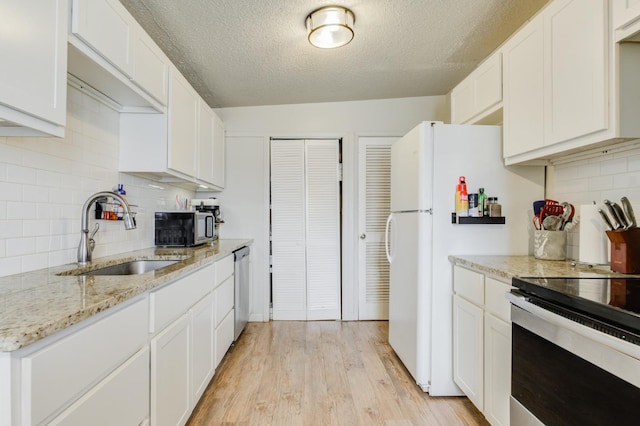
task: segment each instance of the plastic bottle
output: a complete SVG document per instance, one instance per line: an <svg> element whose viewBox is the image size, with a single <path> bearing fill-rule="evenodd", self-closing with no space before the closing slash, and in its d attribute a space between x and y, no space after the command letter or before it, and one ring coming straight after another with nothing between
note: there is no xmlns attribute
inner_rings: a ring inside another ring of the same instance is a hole
<svg viewBox="0 0 640 426"><path fill-rule="evenodd" d="M123 220L124 214L124 207L120 202L116 201L117 205L117 219L119 220ZM126 192L123 187L123 184L118 184L117 190L116 192L123 198L125 198L126 194Z"/></svg>
<svg viewBox="0 0 640 426"><path fill-rule="evenodd" d="M468 196L466 183L466 179L463 175L459 177L459 182L456 188L455 202L456 210L456 217L468 217Z"/></svg>
<svg viewBox="0 0 640 426"><path fill-rule="evenodd" d="M488 201L487 196L484 191L484 188L479 188L478 203L479 216L488 216L488 209L487 205Z"/></svg>

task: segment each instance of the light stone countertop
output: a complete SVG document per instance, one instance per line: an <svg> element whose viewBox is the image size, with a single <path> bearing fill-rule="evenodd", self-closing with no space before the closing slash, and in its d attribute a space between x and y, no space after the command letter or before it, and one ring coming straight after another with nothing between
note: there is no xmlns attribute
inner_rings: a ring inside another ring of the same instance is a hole
<svg viewBox="0 0 640 426"><path fill-rule="evenodd" d="M154 247L106 257L94 259L91 265L82 268L83 272L133 260L144 259L152 260L171 259L181 259L178 263L158 270L136 275L101 276L57 275L78 268L75 263L8 276L0 278L0 352L11 352L44 338L157 287L176 280L196 270L228 255L242 246L250 245L254 240L248 239L224 240L192 248L166 248Z"/></svg>
<svg viewBox="0 0 640 426"><path fill-rule="evenodd" d="M612 272L606 265L591 266L568 260L562 261L541 260L531 256L485 255L460 255L456 256L450 255L448 260L454 264L476 270L480 272L509 280L515 276L524 277L572 277L576 278L599 277L639 276Z"/></svg>

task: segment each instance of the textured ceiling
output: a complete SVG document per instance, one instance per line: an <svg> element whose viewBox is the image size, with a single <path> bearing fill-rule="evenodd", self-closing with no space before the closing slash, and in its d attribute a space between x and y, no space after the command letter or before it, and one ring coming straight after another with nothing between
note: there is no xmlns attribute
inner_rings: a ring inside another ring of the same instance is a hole
<svg viewBox="0 0 640 426"><path fill-rule="evenodd" d="M512 33L545 4L546 0L214 0L120 0L169 57L211 107L249 106L358 100L440 95L446 94ZM319 7L336 4L346 6L355 13L354 40L345 47L327 50L315 48L308 43L304 20L309 13Z"/></svg>

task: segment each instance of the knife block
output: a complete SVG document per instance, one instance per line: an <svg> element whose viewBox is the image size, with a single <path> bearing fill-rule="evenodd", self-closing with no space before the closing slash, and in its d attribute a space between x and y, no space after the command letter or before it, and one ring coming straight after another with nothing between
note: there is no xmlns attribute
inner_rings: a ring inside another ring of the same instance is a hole
<svg viewBox="0 0 640 426"><path fill-rule="evenodd" d="M640 273L640 228L634 228L626 230L617 230L605 231L611 243L611 258L610 267L612 271L626 274L635 273Z"/></svg>

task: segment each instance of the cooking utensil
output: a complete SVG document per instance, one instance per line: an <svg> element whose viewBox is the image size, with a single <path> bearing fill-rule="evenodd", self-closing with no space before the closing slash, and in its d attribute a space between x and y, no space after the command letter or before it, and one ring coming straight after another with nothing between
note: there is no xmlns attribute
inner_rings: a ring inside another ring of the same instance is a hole
<svg viewBox="0 0 640 426"><path fill-rule="evenodd" d="M544 200L538 200L533 202L533 211L535 216L539 216L540 213L542 209L546 204L546 201Z"/></svg>
<svg viewBox="0 0 640 426"><path fill-rule="evenodd" d="M558 231L562 225L562 218L561 216L553 215L549 215L544 218L543 223L543 227L545 230L554 231Z"/></svg>
<svg viewBox="0 0 640 426"><path fill-rule="evenodd" d="M533 224L535 229L537 230L541 230L541 226L540 219L538 215L534 215L533 220Z"/></svg>
<svg viewBox="0 0 640 426"><path fill-rule="evenodd" d="M623 228L619 221L615 210L612 205L612 204L609 200L605 199L603 202L607 209L609 214L610 219L610 223L612 227L612 230Z"/></svg>
<svg viewBox="0 0 640 426"><path fill-rule="evenodd" d="M609 230L613 230L615 229L611 221L607 215L602 209L597 209L598 213L600 214L608 229Z"/></svg>
<svg viewBox="0 0 640 426"><path fill-rule="evenodd" d="M638 225L637 224L633 208L630 202L626 196L622 196L621 201L622 207L626 216L628 220L628 229L634 228Z"/></svg>
<svg viewBox="0 0 640 426"><path fill-rule="evenodd" d="M561 216L562 222L560 226L559 230L563 230L564 229L566 224L572 220L574 215L575 209L573 205L567 202L562 202L561 204L563 208L563 212Z"/></svg>

